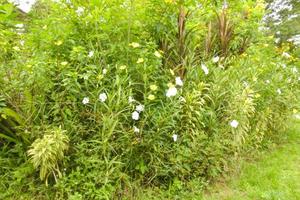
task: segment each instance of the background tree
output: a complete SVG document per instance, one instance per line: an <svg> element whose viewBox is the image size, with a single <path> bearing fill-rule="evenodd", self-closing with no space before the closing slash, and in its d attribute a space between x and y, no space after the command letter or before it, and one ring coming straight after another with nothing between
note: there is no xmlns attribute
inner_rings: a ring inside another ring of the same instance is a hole
<svg viewBox="0 0 300 200"><path fill-rule="evenodd" d="M277 42L287 41L291 41L298 45L300 45L300 1L296 0L271 0L267 1L268 5L267 6L267 13L264 18L264 20L269 28L270 28L270 30L275 32L277 37Z"/></svg>

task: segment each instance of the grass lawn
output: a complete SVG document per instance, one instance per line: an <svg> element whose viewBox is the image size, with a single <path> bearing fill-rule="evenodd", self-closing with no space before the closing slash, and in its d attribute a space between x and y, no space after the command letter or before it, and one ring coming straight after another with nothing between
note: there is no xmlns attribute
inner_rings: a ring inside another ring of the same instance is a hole
<svg viewBox="0 0 300 200"><path fill-rule="evenodd" d="M197 181L189 183L188 185L176 192L171 190L162 192L160 189L154 188L151 190L144 191L140 194L138 194L138 199L149 199L154 200L158 199L187 200L300 200L300 121L297 121L291 126L287 132L286 137L281 144L274 147L269 150L258 153L251 161L247 160L243 160L237 167L238 173L228 175L229 178L223 178L223 180L209 186L204 194L202 189Z"/></svg>
<svg viewBox="0 0 300 200"><path fill-rule="evenodd" d="M217 184L210 189L209 190L209 194L203 199L208 200L300 200L300 123L296 122L290 129L290 130L287 134L287 138L286 142L271 152L265 152L259 157L258 161L252 162L243 162L241 171L239 175L231 178L223 184Z"/></svg>

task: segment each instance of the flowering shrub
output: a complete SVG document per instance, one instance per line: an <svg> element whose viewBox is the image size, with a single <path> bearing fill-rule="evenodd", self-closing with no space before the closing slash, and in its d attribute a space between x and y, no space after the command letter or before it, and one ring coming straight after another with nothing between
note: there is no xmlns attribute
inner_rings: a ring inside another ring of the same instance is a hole
<svg viewBox="0 0 300 200"><path fill-rule="evenodd" d="M15 146L4 139L0 142L21 152L18 158L23 165L11 167L11 170L1 170L6 177L12 175L12 180L5 179L6 183L17 180L22 183L32 183L26 186L3 184L1 188L7 190L4 197L19 195L15 190L37 193L43 198L72 199L97 199L128 198L140 185L165 187L180 182L184 185L188 180L197 179L206 182L218 176L243 154L260 148L280 137L286 121L297 102L299 90L298 58L294 57L290 47L276 47L273 38L258 30L263 14L263 2L250 1L225 5L209 2L200 4L195 1L165 1L161 0L129 1L105 0L88 2L82 1L43 1L36 4L34 10L19 23L17 19L0 33L10 32L11 43L0 45L8 50L0 54L5 59L0 62L1 90L7 105L27 121L17 130L25 133L34 150L34 155L40 155L44 148L33 148L47 138L43 133L51 132L48 127L61 127L67 139L69 148L58 160L62 160L59 170L56 162L49 170L58 170L59 177L48 177L48 187L44 188L41 181L35 179L36 173L30 169L20 177L14 171L32 167L26 153L29 147L20 142ZM3 157L15 154L7 150ZM226 24L230 27L230 31L223 29ZM49 173L45 170L42 180Z"/></svg>

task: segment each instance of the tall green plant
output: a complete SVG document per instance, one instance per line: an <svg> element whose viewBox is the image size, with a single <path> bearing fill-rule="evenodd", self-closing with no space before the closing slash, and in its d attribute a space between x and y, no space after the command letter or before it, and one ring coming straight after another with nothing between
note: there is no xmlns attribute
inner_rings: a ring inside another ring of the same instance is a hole
<svg viewBox="0 0 300 200"><path fill-rule="evenodd" d="M36 169L40 171L40 179L44 181L48 186L48 177L52 174L57 183L57 179L62 177L62 174L59 168L59 163L64 157L64 153L68 148L69 138L64 134L67 132L59 128L55 128L53 129L47 130L43 138L35 140L28 151L28 155L30 156L30 161Z"/></svg>

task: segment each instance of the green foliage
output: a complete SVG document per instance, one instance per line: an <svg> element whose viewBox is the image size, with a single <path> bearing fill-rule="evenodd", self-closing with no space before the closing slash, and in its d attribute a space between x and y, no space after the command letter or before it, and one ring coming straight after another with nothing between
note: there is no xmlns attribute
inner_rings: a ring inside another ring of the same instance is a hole
<svg viewBox="0 0 300 200"><path fill-rule="evenodd" d="M0 63L0 91L5 100L5 107L11 108L17 115L12 116L16 121L23 120L18 126L18 133L27 133L17 146L3 139L3 144L19 151L18 157L26 169L31 161L36 169L40 171L40 179L47 181L52 174L56 181L49 181L49 187L44 188L33 173L21 178L23 182L32 181L30 187L13 185L8 190L18 189L30 193L36 185L35 192L43 198L50 196L59 199L100 199L133 198L137 186L150 186L177 191L191 180L201 180L201 187L221 174L244 153L257 150L280 138L286 120L297 103L299 88L297 66L299 59L283 54L289 51L288 47L277 48L271 39L258 30L263 12L261 2L250 1L237 3L232 0L225 12L220 1L205 1L201 6L195 1L148 0L138 1L103 0L99 1L76 1L72 3L41 1L35 5L35 9L22 20L24 31L14 26L20 22L15 18L10 26L0 30L1 35L11 42L1 44L0 48L7 49L0 54L4 59ZM8 154L2 153L3 160L9 160ZM20 167L11 165L13 170L17 172ZM18 149L18 145L23 145L26 150ZM12 171L5 171L4 176L9 175ZM26 144L32 143L28 151ZM26 149L31 157L28 161ZM17 125L4 125L10 128ZM69 146L68 154L64 154Z"/></svg>

